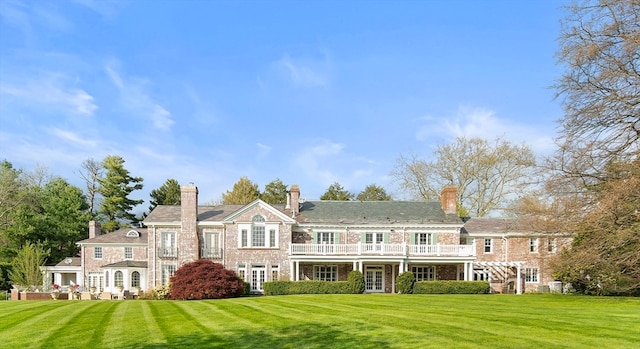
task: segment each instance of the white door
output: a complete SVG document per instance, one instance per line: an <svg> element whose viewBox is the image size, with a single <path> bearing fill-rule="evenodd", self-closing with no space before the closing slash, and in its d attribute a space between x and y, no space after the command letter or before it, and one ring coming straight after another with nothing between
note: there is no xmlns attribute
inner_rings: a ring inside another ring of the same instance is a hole
<svg viewBox="0 0 640 349"><path fill-rule="evenodd" d="M384 292L384 275L382 266L367 266L365 270L365 283L366 289L365 287L366 292Z"/></svg>
<svg viewBox="0 0 640 349"><path fill-rule="evenodd" d="M265 282L266 276L266 268L262 266L258 267L252 267L251 272L251 290L254 292L262 292L263 290L263 283Z"/></svg>

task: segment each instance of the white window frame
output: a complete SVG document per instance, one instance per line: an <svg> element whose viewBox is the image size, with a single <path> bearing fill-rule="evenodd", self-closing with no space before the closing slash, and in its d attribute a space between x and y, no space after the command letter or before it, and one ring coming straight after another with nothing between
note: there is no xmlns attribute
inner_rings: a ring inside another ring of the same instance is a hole
<svg viewBox="0 0 640 349"><path fill-rule="evenodd" d="M117 287L124 287L124 274L122 271L118 270L114 272L114 286Z"/></svg>
<svg viewBox="0 0 640 349"><path fill-rule="evenodd" d="M103 257L103 247L99 246L95 246L94 249L94 259L102 259Z"/></svg>
<svg viewBox="0 0 640 349"><path fill-rule="evenodd" d="M553 254L557 253L557 242L555 238L548 238L547 243L547 252Z"/></svg>
<svg viewBox="0 0 640 349"><path fill-rule="evenodd" d="M141 276L140 272L136 271L132 271L131 274L130 278L131 288L141 287Z"/></svg>
<svg viewBox="0 0 640 349"><path fill-rule="evenodd" d="M484 241L484 253L490 254L493 253L493 239L489 238L485 238Z"/></svg>
<svg viewBox="0 0 640 349"><path fill-rule="evenodd" d="M532 253L538 253L539 245L539 239L537 238L530 238L529 241L529 252Z"/></svg>
<svg viewBox="0 0 640 349"><path fill-rule="evenodd" d="M420 265L416 265L411 267L411 270L414 275L415 279L415 281L432 281L436 279L436 273L435 266Z"/></svg>
<svg viewBox="0 0 640 349"><path fill-rule="evenodd" d="M166 285L169 283L170 279L174 274L177 268L177 266L173 264L163 264L162 266L161 285Z"/></svg>
<svg viewBox="0 0 640 349"><path fill-rule="evenodd" d="M124 247L124 259L127 260L132 260L133 258L133 248L128 246Z"/></svg>
<svg viewBox="0 0 640 349"><path fill-rule="evenodd" d="M317 243L319 244L323 244L332 245L336 243L336 233L334 232L317 232L317 239L318 239Z"/></svg>
<svg viewBox="0 0 640 349"><path fill-rule="evenodd" d="M270 274L271 281L279 281L280 271L279 265L271 265L271 276Z"/></svg>
<svg viewBox="0 0 640 349"><path fill-rule="evenodd" d="M203 254L202 252L203 257L221 257L220 238L220 232L216 231L204 231L204 249Z"/></svg>
<svg viewBox="0 0 640 349"><path fill-rule="evenodd" d="M104 291L105 284L104 281L104 276L102 273L98 272L89 272L88 277L88 281L89 287L96 287L96 291L97 290L101 292Z"/></svg>
<svg viewBox="0 0 640 349"><path fill-rule="evenodd" d="M246 269L246 265L244 264L239 264L237 268L237 271L238 277L244 281L247 281L246 276L247 276Z"/></svg>
<svg viewBox="0 0 640 349"><path fill-rule="evenodd" d="M253 218L251 223L238 223L238 248L272 249L279 248L279 223L267 222L262 215L255 215Z"/></svg>
<svg viewBox="0 0 640 349"><path fill-rule="evenodd" d="M314 280L329 281L338 281L338 270L337 265L313 265L314 275Z"/></svg>
<svg viewBox="0 0 640 349"><path fill-rule="evenodd" d="M525 283L539 283L539 269L537 268L525 268Z"/></svg>
<svg viewBox="0 0 640 349"><path fill-rule="evenodd" d="M176 235L177 235L175 231L162 231L161 234L161 257L177 257L177 246Z"/></svg>

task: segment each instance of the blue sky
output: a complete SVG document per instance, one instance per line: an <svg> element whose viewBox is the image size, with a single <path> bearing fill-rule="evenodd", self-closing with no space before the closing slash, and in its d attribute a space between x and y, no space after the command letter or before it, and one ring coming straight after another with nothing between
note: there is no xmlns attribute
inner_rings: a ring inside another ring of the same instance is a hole
<svg viewBox="0 0 640 349"><path fill-rule="evenodd" d="M6 0L0 1L0 157L27 171L41 165L81 187L83 183L77 173L86 158L102 159L108 155L121 155L130 174L144 178L144 190L134 195L148 202L148 193L169 178L199 186L201 203L215 202L244 175L261 187L278 177L286 184L299 184L304 199L318 199L333 181L356 193L373 183L385 187L396 199L405 198L389 176L400 154L429 158L436 145L450 143L458 136L494 138L500 135L517 144L526 143L539 155L550 153L562 110L550 87L563 70L556 63L557 37L563 12L560 1L152 1L34 1Z"/></svg>

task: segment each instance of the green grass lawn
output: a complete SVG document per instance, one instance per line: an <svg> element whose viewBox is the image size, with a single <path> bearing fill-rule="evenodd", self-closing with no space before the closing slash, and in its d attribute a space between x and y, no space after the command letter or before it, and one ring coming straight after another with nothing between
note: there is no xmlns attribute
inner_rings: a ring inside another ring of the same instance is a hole
<svg viewBox="0 0 640 349"><path fill-rule="evenodd" d="M0 348L297 348L616 348L640 348L640 298L593 297L550 295L308 295L257 297L202 301L0 301Z"/></svg>

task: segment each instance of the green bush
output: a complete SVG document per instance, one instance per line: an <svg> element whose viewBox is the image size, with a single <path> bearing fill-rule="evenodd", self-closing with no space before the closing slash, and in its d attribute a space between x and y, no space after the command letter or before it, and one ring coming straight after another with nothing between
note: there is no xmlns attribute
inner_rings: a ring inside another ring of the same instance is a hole
<svg viewBox="0 0 640 349"><path fill-rule="evenodd" d="M279 295L302 294L352 294L350 284L346 281L337 281L333 282L314 280L307 280L303 281L270 281L263 284L264 295Z"/></svg>
<svg viewBox="0 0 640 349"><path fill-rule="evenodd" d="M420 281L415 283L413 290L413 294L488 294L490 291L490 286L488 282L484 281Z"/></svg>
<svg viewBox="0 0 640 349"><path fill-rule="evenodd" d="M405 294L409 294L413 293L414 286L415 282L415 277L413 273L409 271L401 274L396 278L396 286L398 293Z"/></svg>
<svg viewBox="0 0 640 349"><path fill-rule="evenodd" d="M244 285L244 295L250 295L251 293L251 284L248 282L243 281Z"/></svg>
<svg viewBox="0 0 640 349"><path fill-rule="evenodd" d="M354 270L348 273L347 282L349 287L350 293L355 294L362 294L365 290L365 280L363 275L359 270Z"/></svg>

